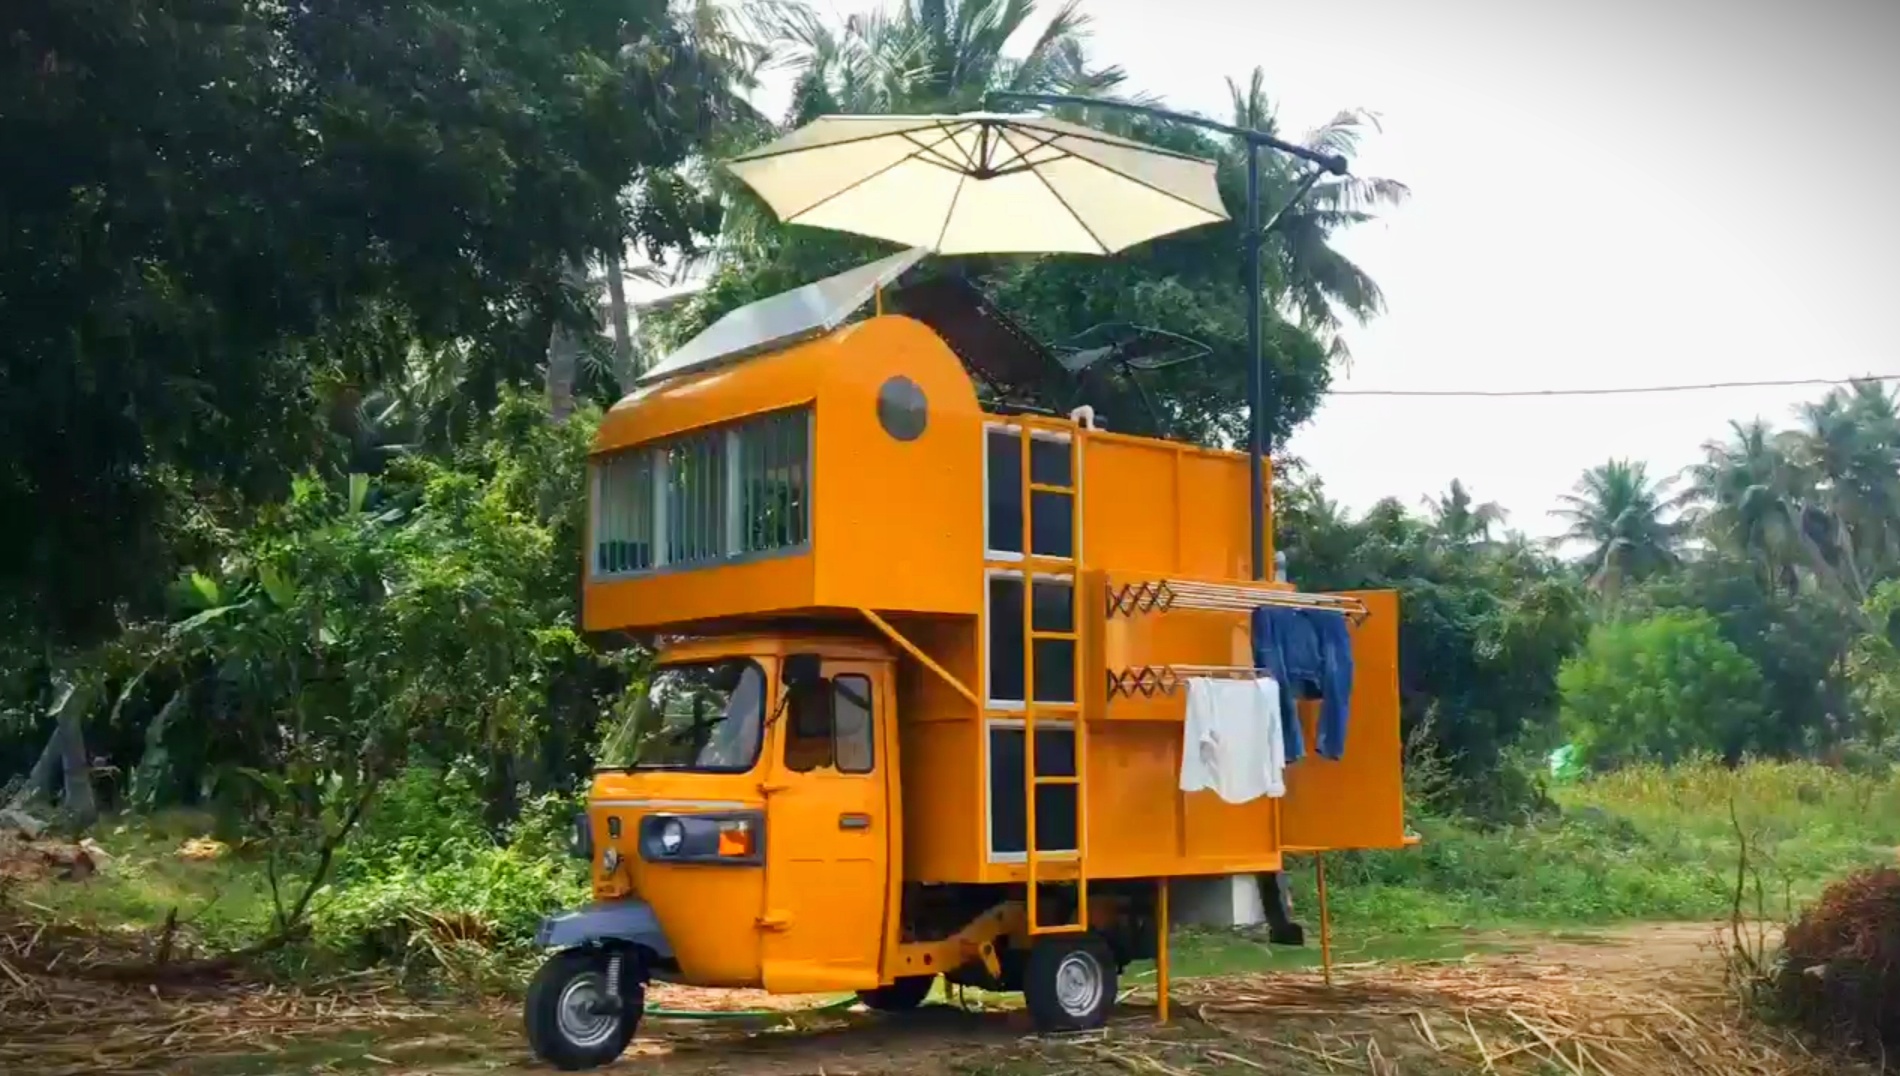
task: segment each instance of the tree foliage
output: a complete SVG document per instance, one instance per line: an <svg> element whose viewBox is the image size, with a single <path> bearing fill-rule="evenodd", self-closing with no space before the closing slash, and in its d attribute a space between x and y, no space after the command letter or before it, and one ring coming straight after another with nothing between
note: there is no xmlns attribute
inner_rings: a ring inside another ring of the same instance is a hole
<svg viewBox="0 0 1900 1076"><path fill-rule="evenodd" d="M369 787L417 759L478 759L492 767L489 795L507 800L518 780L556 787L585 765L596 685L614 687L613 656L594 656L576 634L578 517L584 503L581 467L590 423L552 425L536 403L518 398L505 401L481 438L448 460L402 460L379 479L301 477L286 500L234 534L204 567L190 569L171 589L177 614L167 625L127 636L121 646L144 665L120 683L104 740L140 733L139 763L131 785L148 804L189 800L203 793L235 815L317 806L338 779ZM179 706L197 720L162 720ZM556 709L563 695L578 696L564 712Z"/></svg>
<svg viewBox="0 0 1900 1076"><path fill-rule="evenodd" d="M1641 620L1615 621L1594 626L1581 653L1565 661L1558 676L1565 724L1581 757L1592 766L1607 767L1640 761L1678 762L1701 752L1715 752L1733 764L1759 744L1763 685L1759 669L1723 636L1714 619L1704 612L1669 612Z"/></svg>
<svg viewBox="0 0 1900 1076"><path fill-rule="evenodd" d="M25 522L0 536L0 613L15 631L59 643L92 643L110 632L122 605L153 609L165 577L151 568L195 555L176 518L200 502L273 500L323 451L328 435L318 403L344 389L403 383L416 357L454 351L476 415L539 367L550 323L582 316L562 278L564 267L621 244L636 226L661 247L706 221L682 206L663 227L649 205L628 207L623 191L686 160L730 109L734 56L709 46L692 11L657 0L628 3L464 0L428 5L269 5L240 0L132 4L119 0L29 0L0 14L0 91L9 105L0 140L6 244L0 267L0 516Z"/></svg>

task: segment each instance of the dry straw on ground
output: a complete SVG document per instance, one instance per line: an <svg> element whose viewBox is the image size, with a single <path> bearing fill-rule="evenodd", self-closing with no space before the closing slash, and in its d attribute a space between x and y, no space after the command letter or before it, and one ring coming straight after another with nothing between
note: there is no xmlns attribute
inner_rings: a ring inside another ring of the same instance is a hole
<svg viewBox="0 0 1900 1076"><path fill-rule="evenodd" d="M354 1028L390 1028L428 1016L430 1011L363 977L337 981L309 991L293 991L250 982L216 981L139 985L95 977L96 969L121 966L146 956L150 941L142 936L92 933L47 922L42 909L0 907L0 1028L0 1072L61 1076L89 1073L157 1072L181 1060L267 1053L294 1039Z"/></svg>
<svg viewBox="0 0 1900 1076"><path fill-rule="evenodd" d="M1648 975L1573 962L1569 967L1506 958L1433 966L1379 965L1342 969L1330 987L1312 972L1185 981L1175 985L1175 1022L1160 1028L1132 1005L1108 1030L1076 1038L1020 1038L992 1020L959 1028L925 1020L906 1032L862 1016L807 1030L758 1034L728 1024L679 1030L693 1045L655 1065L670 1073L737 1069L778 1073L940 1073L1019 1069L1025 1064L1067 1073L1125 1072L1155 1076L1351 1074L1441 1076L1455 1072L1589 1076L1843 1076L1852 1066L1811 1055L1793 1040L1745 1021L1724 988L1712 956L1694 968L1672 966ZM89 969L121 966L150 952L153 940L143 935L98 934L47 924L44 909L15 907L0 915L0 1071L65 1076L96 1072L157 1073L219 1057L263 1057L298 1041L355 1034L360 1057L416 1034L471 1027L469 1005L424 1006L363 975L300 991L236 980L139 985L89 974ZM468 1044L492 1064L527 1061L513 1039L497 1039L500 1049ZM664 1003L682 1008L701 998L696 991L668 991Z"/></svg>
<svg viewBox="0 0 1900 1076"><path fill-rule="evenodd" d="M1741 1012L1714 969L1671 976L1672 981L1625 983L1600 969L1475 960L1453 965L1374 966L1337 974L1331 987L1316 973L1295 973L1184 982L1172 992L1177 1009L1190 1016L1177 1031L1123 1026L1088 1044L1048 1044L1057 1050L1078 1050L1132 1072L1169 1076L1211 1067L1227 1072L1363 1074L1562 1073L1583 1076L1839 1076L1853 1067L1813 1054L1793 1037L1768 1030Z"/></svg>

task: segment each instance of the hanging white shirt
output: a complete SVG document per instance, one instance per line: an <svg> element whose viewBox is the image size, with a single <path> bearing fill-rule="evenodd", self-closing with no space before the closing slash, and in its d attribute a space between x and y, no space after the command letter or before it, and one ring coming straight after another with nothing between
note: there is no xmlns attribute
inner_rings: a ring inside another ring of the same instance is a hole
<svg viewBox="0 0 1900 1076"><path fill-rule="evenodd" d="M1263 796L1284 797L1285 746L1279 719L1279 685L1271 677L1254 680L1205 678L1192 678L1187 681L1187 701L1179 788L1184 791L1212 790L1226 803L1246 803Z"/></svg>

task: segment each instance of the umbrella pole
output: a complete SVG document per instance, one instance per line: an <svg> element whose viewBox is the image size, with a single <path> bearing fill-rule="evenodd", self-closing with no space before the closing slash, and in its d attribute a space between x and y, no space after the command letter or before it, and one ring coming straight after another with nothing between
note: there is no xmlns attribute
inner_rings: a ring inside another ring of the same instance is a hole
<svg viewBox="0 0 1900 1076"><path fill-rule="evenodd" d="M1250 553L1252 580L1265 579L1266 502L1264 407L1265 374L1262 347L1261 249L1264 237L1260 228L1259 147L1250 139L1246 144L1245 274L1247 293L1246 311L1247 333L1247 380L1250 429L1249 469L1250 475Z"/></svg>

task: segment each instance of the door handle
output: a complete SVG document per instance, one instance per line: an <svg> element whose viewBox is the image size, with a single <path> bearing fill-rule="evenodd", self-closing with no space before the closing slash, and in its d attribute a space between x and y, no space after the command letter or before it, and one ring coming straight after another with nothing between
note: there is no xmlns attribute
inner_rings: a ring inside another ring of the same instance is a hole
<svg viewBox="0 0 1900 1076"><path fill-rule="evenodd" d="M872 825L872 819L869 814L850 812L839 815L839 829L844 830L869 830Z"/></svg>

